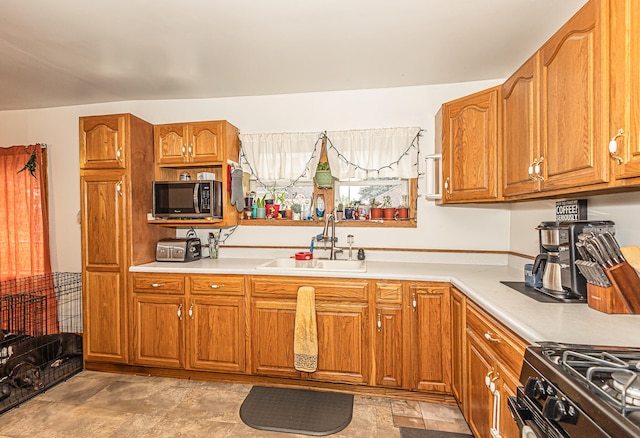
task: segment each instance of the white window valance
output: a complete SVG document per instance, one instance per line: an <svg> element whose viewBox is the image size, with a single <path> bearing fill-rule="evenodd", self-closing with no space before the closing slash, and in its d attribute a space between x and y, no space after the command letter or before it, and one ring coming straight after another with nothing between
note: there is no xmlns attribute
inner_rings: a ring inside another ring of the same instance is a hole
<svg viewBox="0 0 640 438"><path fill-rule="evenodd" d="M308 180L313 179L320 156L322 140L322 135L318 133L264 133L260 134L239 134L242 150L242 166L244 171L252 174L257 180L270 181L296 181L301 179Z"/></svg>
<svg viewBox="0 0 640 438"><path fill-rule="evenodd" d="M355 130L327 132L327 153L332 175L340 180L355 179L395 177L396 178L418 178L419 134L422 128L416 127L409 128L394 128Z"/></svg>

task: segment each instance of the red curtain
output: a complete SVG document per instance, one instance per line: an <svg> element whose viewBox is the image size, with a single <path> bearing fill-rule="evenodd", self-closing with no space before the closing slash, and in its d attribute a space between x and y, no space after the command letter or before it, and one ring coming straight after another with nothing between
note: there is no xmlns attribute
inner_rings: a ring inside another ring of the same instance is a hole
<svg viewBox="0 0 640 438"><path fill-rule="evenodd" d="M8 148L0 148L0 281L11 280L17 278L30 277L51 272L46 190L47 177L43 162L43 150L40 144L29 146L16 146ZM51 289L35 292L39 295L47 296L45 308L47 327L34 327L29 323L23 330L34 333L44 331L51 333L57 332L57 304L53 285L51 281ZM26 166L35 152L35 166ZM0 291L1 298L7 298L5 292Z"/></svg>

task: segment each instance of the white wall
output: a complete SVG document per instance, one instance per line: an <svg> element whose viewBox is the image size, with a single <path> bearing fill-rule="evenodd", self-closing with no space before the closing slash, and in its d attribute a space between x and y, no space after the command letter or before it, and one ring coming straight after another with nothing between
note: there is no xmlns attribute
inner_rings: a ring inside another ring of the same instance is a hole
<svg viewBox="0 0 640 438"><path fill-rule="evenodd" d="M80 208L79 180L78 116L129 112L154 124L187 121L227 119L245 133L338 130L405 126L420 126L427 131L421 142L421 150L424 154L433 152L433 137L434 117L443 102L495 85L501 80L469 83L387 89L212 99L122 102L33 110L0 112L0 147L41 142L50 146L50 220L53 269L57 271L79 271L81 266L80 227L76 219ZM356 246L396 248L464 249L508 250L509 211L507 206L461 207L444 208L435 206L433 202L420 199L418 207L419 228L391 230L338 228L338 237L343 244L348 233L355 234ZM318 230L307 227L271 227L266 233L264 227L240 227L226 243L233 245L307 245Z"/></svg>

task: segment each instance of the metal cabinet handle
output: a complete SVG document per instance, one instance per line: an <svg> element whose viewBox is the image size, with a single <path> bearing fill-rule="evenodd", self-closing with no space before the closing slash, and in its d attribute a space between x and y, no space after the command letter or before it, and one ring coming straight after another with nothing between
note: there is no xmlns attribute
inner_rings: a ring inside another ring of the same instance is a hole
<svg viewBox="0 0 640 438"><path fill-rule="evenodd" d="M490 333L492 332L486 332L484 335L485 339L491 342L500 343L500 338L498 337L492 337L494 336Z"/></svg>
<svg viewBox="0 0 640 438"><path fill-rule="evenodd" d="M625 134L623 129L619 129L617 134L610 140L609 147L609 152L611 157L617 161L618 165L622 165L623 163L623 158L618 155L617 154L617 137L621 137Z"/></svg>
<svg viewBox="0 0 640 438"><path fill-rule="evenodd" d="M535 160L531 163L530 164L528 168L528 174L531 180L532 179L533 181L537 181L537 179L535 175L534 174L534 167L538 164L536 159L533 159Z"/></svg>
<svg viewBox="0 0 640 438"><path fill-rule="evenodd" d="M377 331L380 332L381 332L381 328L382 324L381 319L381 315L379 312L377 315Z"/></svg>
<svg viewBox="0 0 640 438"><path fill-rule="evenodd" d="M416 294L414 291L412 294L412 307L414 312L415 312L417 308L417 303Z"/></svg>
<svg viewBox="0 0 640 438"><path fill-rule="evenodd" d="M193 156L192 153L193 148L191 143L188 148L188 155L192 157Z"/></svg>
<svg viewBox="0 0 640 438"><path fill-rule="evenodd" d="M500 379L500 378L499 374L496 374L496 376L490 380L489 389L492 395L495 395L497 392L497 386L495 382Z"/></svg>
<svg viewBox="0 0 640 438"><path fill-rule="evenodd" d="M115 189L117 194L120 196L123 196L122 188L123 182L123 180L121 180L117 183L116 184Z"/></svg>
<svg viewBox="0 0 640 438"><path fill-rule="evenodd" d="M451 194L450 181L450 177L447 177L444 183L445 194L446 193L450 195Z"/></svg>
<svg viewBox="0 0 640 438"><path fill-rule="evenodd" d="M116 159L121 163L123 162L122 157L122 149L120 148L119 147L116 151Z"/></svg>
<svg viewBox="0 0 640 438"><path fill-rule="evenodd" d="M166 285L163 283L153 283L150 285L154 288L164 287Z"/></svg>
<svg viewBox="0 0 640 438"><path fill-rule="evenodd" d="M186 157L186 145L183 145L181 150L183 158L184 157Z"/></svg>
<svg viewBox="0 0 640 438"><path fill-rule="evenodd" d="M488 389L490 387L491 381L491 376L494 372L494 370L492 367L491 369L487 374L485 377L485 385Z"/></svg>
<svg viewBox="0 0 640 438"><path fill-rule="evenodd" d="M192 320L194 319L193 316L193 311L194 303L191 303L190 307L188 311L189 316Z"/></svg>
<svg viewBox="0 0 640 438"><path fill-rule="evenodd" d="M180 303L177 311L177 313L179 320L182 320L182 309L183 305L181 304Z"/></svg>
<svg viewBox="0 0 640 438"><path fill-rule="evenodd" d="M543 176L541 174L541 166L540 166L544 161L544 157L540 157L540 158L535 165L534 168L535 175L538 180L543 181L545 180Z"/></svg>
<svg viewBox="0 0 640 438"><path fill-rule="evenodd" d="M225 287L224 286L224 284L216 285L218 284L208 284L209 288L213 289L217 289Z"/></svg>

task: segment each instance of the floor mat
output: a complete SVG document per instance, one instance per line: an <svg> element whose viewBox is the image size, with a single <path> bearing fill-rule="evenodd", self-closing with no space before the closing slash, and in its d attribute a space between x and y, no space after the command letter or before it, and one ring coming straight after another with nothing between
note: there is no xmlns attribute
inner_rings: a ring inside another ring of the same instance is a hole
<svg viewBox="0 0 640 438"><path fill-rule="evenodd" d="M243 422L253 428L263 430L321 436L332 434L342 430L351 423L353 406L353 395L337 393L285 388L275 388L254 386L245 399L240 409L240 416Z"/></svg>
<svg viewBox="0 0 640 438"><path fill-rule="evenodd" d="M401 427L400 430L401 438L473 438L473 435L458 433L441 431L410 428L405 428Z"/></svg>

